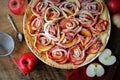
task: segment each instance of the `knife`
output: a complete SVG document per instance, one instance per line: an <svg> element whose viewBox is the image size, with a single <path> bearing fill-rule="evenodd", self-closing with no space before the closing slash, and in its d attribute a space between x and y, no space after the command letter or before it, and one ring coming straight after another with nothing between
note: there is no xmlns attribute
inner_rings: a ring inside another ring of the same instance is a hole
<svg viewBox="0 0 120 80"><path fill-rule="evenodd" d="M108 72L105 76L104 80L115 80L113 78L120 64L120 42L117 46L116 50L114 55L115 55L117 59L115 64L110 67Z"/></svg>

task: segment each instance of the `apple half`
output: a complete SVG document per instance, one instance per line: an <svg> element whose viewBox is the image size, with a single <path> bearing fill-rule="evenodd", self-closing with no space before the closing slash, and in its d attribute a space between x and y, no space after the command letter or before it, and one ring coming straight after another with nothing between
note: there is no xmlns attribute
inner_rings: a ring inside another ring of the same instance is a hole
<svg viewBox="0 0 120 80"><path fill-rule="evenodd" d="M100 64L96 63L93 63L89 65L86 70L86 73L88 77L96 77L94 76L101 77L103 74L104 76L105 70L104 69Z"/></svg>
<svg viewBox="0 0 120 80"><path fill-rule="evenodd" d="M112 53L110 49L105 49L98 58L99 61L103 64L108 66L113 65L116 61L116 57L112 55Z"/></svg>

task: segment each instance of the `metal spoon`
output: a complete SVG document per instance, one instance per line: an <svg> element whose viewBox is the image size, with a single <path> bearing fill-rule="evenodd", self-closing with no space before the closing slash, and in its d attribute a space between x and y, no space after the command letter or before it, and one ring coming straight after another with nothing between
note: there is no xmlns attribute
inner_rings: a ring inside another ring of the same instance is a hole
<svg viewBox="0 0 120 80"><path fill-rule="evenodd" d="M16 36L19 41L22 42L24 38L23 33L19 32L13 20L11 15L9 14L7 14L7 17L11 24L16 33Z"/></svg>

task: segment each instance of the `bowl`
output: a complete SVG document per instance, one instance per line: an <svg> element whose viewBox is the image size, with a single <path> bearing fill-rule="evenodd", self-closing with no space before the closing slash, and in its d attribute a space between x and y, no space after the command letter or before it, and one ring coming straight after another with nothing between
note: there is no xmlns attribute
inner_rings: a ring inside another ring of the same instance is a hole
<svg viewBox="0 0 120 80"><path fill-rule="evenodd" d="M0 56L6 56L11 54L14 49L14 41L12 37L6 33L4 32L0 32Z"/></svg>

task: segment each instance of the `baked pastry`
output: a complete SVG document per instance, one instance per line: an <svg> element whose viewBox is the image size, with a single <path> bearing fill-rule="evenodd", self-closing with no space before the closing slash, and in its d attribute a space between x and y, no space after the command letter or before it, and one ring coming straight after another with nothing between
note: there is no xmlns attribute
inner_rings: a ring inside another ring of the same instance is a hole
<svg viewBox="0 0 120 80"><path fill-rule="evenodd" d="M109 13L107 8L103 0L32 0L28 6L28 7L24 16L23 24L23 28L25 39L28 45L31 50L40 60L49 65L57 68L68 69L74 69L85 65L89 63L95 59L105 47L108 41L110 34L110 22Z"/></svg>

